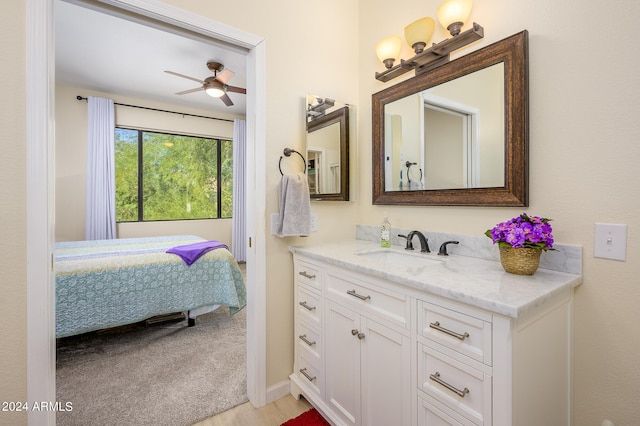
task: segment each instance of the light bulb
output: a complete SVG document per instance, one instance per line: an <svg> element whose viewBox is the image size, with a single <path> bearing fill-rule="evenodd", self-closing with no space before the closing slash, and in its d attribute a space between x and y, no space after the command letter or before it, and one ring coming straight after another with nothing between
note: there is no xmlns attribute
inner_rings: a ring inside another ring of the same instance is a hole
<svg viewBox="0 0 640 426"><path fill-rule="evenodd" d="M438 19L442 25L444 27L449 31L452 36L458 35L469 16L472 6L472 0L447 0L438 7L437 12Z"/></svg>
<svg viewBox="0 0 640 426"><path fill-rule="evenodd" d="M424 17L424 18L417 20L406 26L404 32L406 41L414 50L415 54L421 53L433 35L435 25L435 21L430 17Z"/></svg>
<svg viewBox="0 0 640 426"><path fill-rule="evenodd" d="M393 66L393 62L399 57L402 42L400 36L391 36L382 40L376 44L376 52L379 59L381 61L385 64L386 68L390 68Z"/></svg>

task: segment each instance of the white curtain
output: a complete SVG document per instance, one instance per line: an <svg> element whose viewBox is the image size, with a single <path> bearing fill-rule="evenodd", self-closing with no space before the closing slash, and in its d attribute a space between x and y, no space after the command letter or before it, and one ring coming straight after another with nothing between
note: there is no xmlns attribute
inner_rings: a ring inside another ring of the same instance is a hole
<svg viewBox="0 0 640 426"><path fill-rule="evenodd" d="M245 159L246 153L246 120L234 119L233 149L233 188L232 231L232 253L237 261L246 261L246 203L245 199L246 193L245 189L246 165Z"/></svg>
<svg viewBox="0 0 640 426"><path fill-rule="evenodd" d="M116 237L115 202L115 161L114 157L115 145L115 134L114 105L113 100L88 96L88 103L87 176L86 195L86 215L85 240L112 239Z"/></svg>

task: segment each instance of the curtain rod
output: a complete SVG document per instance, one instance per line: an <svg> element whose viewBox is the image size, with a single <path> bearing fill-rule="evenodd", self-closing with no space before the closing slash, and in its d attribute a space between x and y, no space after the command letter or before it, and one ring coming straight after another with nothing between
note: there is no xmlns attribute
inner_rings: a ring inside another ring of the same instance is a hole
<svg viewBox="0 0 640 426"><path fill-rule="evenodd" d="M224 121L231 122L235 120L218 118L192 114L166 110L159 109L141 106L139 106L114 102L114 105L136 108L154 111L169 113L200 118ZM87 98L79 95L75 97L78 100L88 100Z"/></svg>

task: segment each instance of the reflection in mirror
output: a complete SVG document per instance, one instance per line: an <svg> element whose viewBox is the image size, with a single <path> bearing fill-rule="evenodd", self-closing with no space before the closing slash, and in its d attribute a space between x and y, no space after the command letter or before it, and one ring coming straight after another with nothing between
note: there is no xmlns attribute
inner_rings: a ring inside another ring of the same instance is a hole
<svg viewBox="0 0 640 426"><path fill-rule="evenodd" d="M385 109L385 148L386 156L385 179L386 191L402 190L445 189L504 186L504 65L500 63L386 104Z"/></svg>
<svg viewBox="0 0 640 426"><path fill-rule="evenodd" d="M373 95L373 204L466 205L523 206L528 204L528 69L527 32L522 32L384 90Z"/></svg>
<svg viewBox="0 0 640 426"><path fill-rule="evenodd" d="M348 167L349 161L348 149L349 143L349 106L329 98L325 98L313 95L307 95L306 116L307 174L309 181L309 189L311 198L315 200L328 200L347 201L349 197Z"/></svg>

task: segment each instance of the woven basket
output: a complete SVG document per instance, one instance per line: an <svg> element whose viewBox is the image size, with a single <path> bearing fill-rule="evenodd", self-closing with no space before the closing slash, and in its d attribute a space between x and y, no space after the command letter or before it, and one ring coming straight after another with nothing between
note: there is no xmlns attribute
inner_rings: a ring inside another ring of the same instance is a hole
<svg viewBox="0 0 640 426"><path fill-rule="evenodd" d="M525 248L499 247L501 263L506 272L507 272L519 275L531 275L536 272L539 265L540 257L542 250L533 248Z"/></svg>

